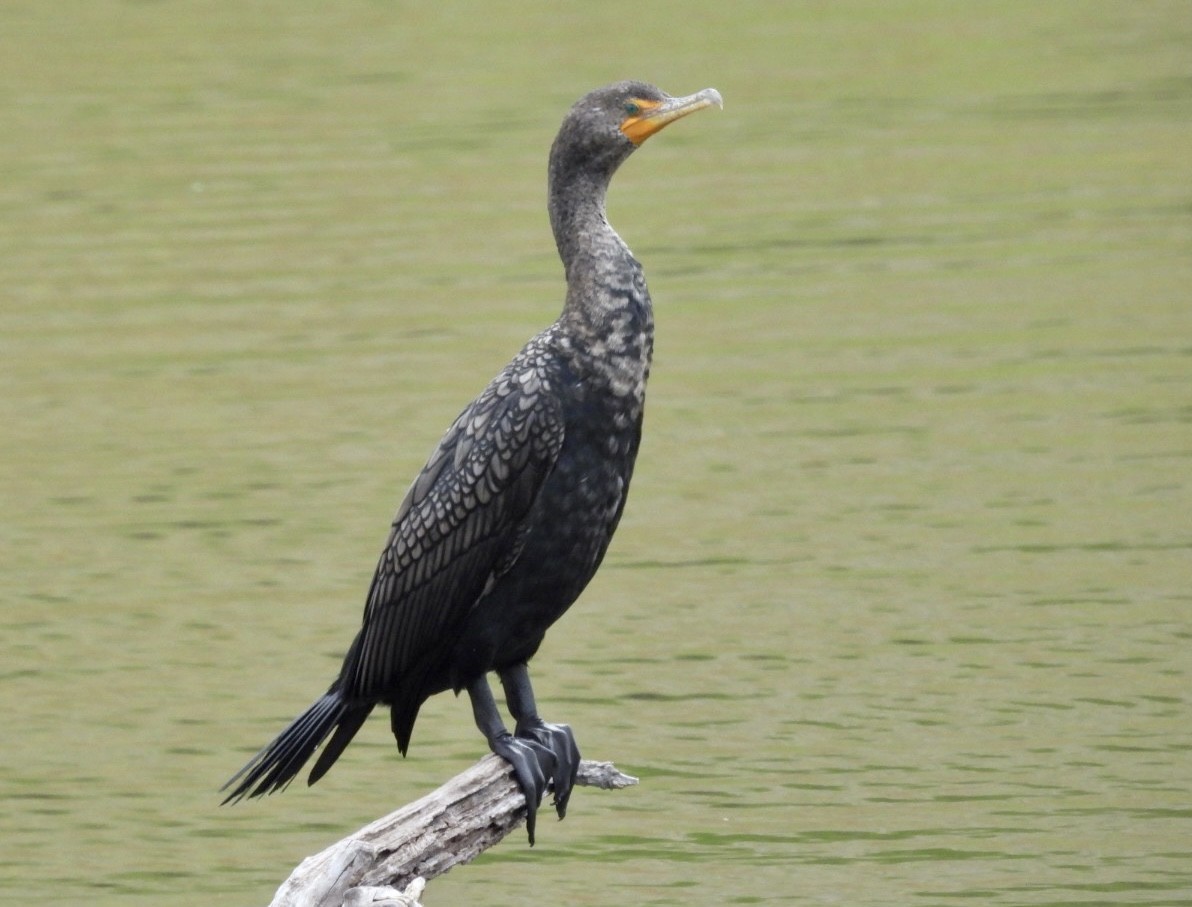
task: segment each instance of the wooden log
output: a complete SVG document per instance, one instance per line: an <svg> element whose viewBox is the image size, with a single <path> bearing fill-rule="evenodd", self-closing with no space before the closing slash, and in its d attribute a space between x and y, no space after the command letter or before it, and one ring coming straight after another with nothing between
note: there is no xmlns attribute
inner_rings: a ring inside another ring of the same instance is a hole
<svg viewBox="0 0 1192 907"><path fill-rule="evenodd" d="M270 907L417 907L424 882L472 859L525 822L525 801L511 774L507 762L491 754L433 792L373 822L321 852L305 859L278 890ZM581 760L576 784L616 790L637 783L638 779L619 772L612 764ZM539 810L544 817L550 810L548 794Z"/></svg>

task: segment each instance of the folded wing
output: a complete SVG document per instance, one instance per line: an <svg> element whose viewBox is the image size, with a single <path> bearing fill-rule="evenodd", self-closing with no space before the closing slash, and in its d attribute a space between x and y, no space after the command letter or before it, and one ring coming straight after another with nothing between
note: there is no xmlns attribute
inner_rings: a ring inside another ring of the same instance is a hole
<svg viewBox="0 0 1192 907"><path fill-rule="evenodd" d="M447 630L462 619L488 589L516 560L529 527L532 507L542 485L554 465L563 442L563 419L547 382L533 367L511 368L502 373L455 421L413 484L398 511L371 584L362 630L346 660L340 681L348 698L382 698L446 641Z"/></svg>

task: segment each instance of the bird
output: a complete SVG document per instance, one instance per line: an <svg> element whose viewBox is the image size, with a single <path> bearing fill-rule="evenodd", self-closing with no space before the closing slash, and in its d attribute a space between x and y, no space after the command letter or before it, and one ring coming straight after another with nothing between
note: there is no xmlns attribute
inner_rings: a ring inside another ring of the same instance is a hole
<svg viewBox="0 0 1192 907"><path fill-rule="evenodd" d="M311 785L323 777L377 706L388 706L399 753L406 755L419 709L429 697L448 690L468 693L475 723L492 751L506 760L525 799L528 842L534 844L537 809L549 787L559 819L564 818L581 756L570 726L545 722L539 715L527 667L549 628L573 604L598 569L623 513L642 434L643 410L653 348L653 311L642 267L606 218L606 193L615 171L647 138L682 117L723 102L715 88L676 98L643 81L623 81L589 92L571 106L549 151L547 211L566 280L566 298L559 318L529 341L452 423L398 506L369 588L362 623L330 688L224 784L225 804L285 789L322 745L307 781ZM496 672L515 730L506 729L487 678Z"/></svg>

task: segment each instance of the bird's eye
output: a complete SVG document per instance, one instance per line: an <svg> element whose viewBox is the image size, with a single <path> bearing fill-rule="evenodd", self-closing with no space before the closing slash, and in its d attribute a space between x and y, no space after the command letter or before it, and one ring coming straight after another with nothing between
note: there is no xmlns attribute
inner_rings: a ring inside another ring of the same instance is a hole
<svg viewBox="0 0 1192 907"><path fill-rule="evenodd" d="M637 116L641 111L640 105L635 101L626 101L623 105L623 109L626 114L630 116Z"/></svg>

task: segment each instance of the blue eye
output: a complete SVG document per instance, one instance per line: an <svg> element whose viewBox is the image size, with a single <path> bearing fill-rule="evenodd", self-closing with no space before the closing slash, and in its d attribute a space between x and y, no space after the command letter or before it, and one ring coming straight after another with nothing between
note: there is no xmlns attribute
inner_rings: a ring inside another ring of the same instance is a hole
<svg viewBox="0 0 1192 907"><path fill-rule="evenodd" d="M640 105L634 101L628 101L624 103L623 108L626 114L633 116L640 114L641 110Z"/></svg>

